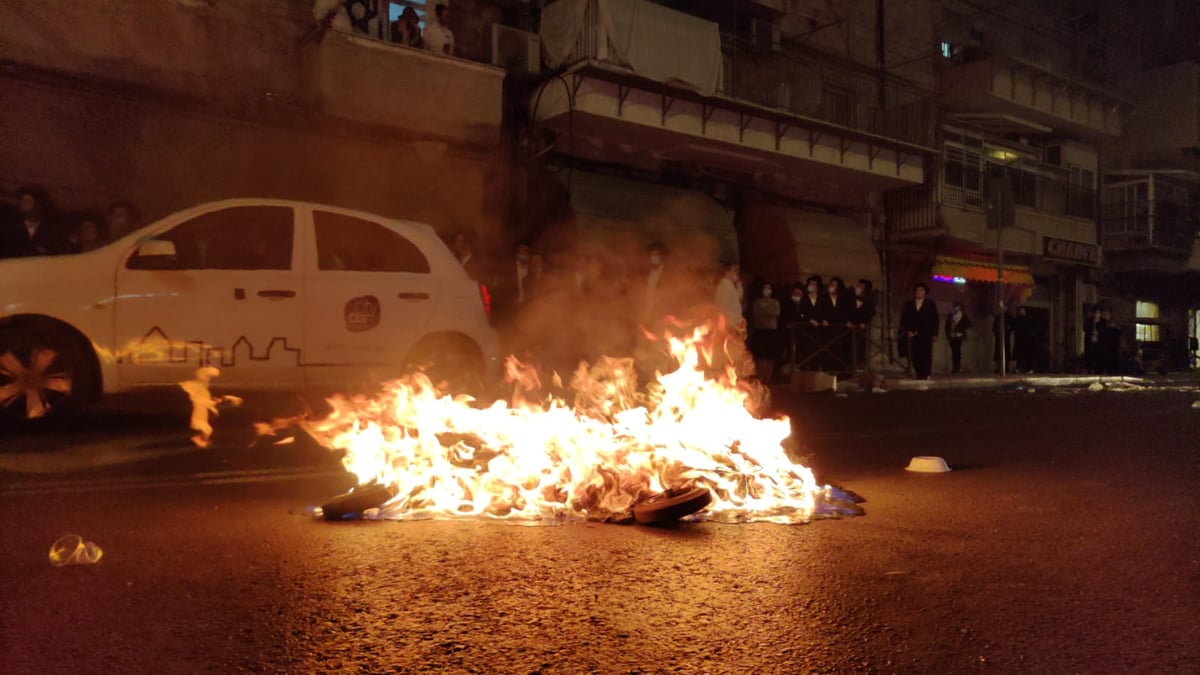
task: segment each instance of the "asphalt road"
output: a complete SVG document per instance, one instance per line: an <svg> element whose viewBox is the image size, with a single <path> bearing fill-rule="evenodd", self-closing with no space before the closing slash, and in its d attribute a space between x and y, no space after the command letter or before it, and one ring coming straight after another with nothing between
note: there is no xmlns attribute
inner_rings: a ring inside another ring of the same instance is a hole
<svg viewBox="0 0 1200 675"><path fill-rule="evenodd" d="M1200 672L1200 409L1190 408L1200 392L930 392L845 397L777 395L775 405L793 416L802 450L820 477L865 497L866 516L797 526L693 524L667 530L596 524L526 527L494 522L330 523L312 520L303 510L348 485L332 453L303 444L248 448L244 428L256 411L223 416L211 451L187 449L184 413L107 412L69 432L0 439L0 660L6 673L89 672L764 672ZM54 568L46 561L49 544L66 531L80 533L105 549L95 566ZM943 475L913 475L902 470L910 456L943 455L957 470Z"/></svg>

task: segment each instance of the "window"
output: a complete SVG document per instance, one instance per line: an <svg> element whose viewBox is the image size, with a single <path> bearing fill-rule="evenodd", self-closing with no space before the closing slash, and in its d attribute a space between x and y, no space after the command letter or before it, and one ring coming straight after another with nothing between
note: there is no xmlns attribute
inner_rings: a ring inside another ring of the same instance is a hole
<svg viewBox="0 0 1200 675"><path fill-rule="evenodd" d="M946 41L942 41L939 48L940 54L944 59L952 59L956 55L956 51L952 44Z"/></svg>
<svg viewBox="0 0 1200 675"><path fill-rule="evenodd" d="M1136 301L1136 339L1140 342L1160 342L1160 326L1155 323L1143 323L1143 319L1155 322L1160 318L1159 306L1155 303L1143 301Z"/></svg>
<svg viewBox="0 0 1200 675"><path fill-rule="evenodd" d="M417 246L401 235L377 223L351 216L315 210L313 214L318 252L318 268L322 271L352 271L430 273L430 266L427 259Z"/></svg>
<svg viewBox="0 0 1200 675"><path fill-rule="evenodd" d="M155 240L170 241L175 247L175 256L132 256L127 264L130 269L198 270L205 269L234 270L290 270L292 265L293 235L293 209L282 206L242 206L223 209L198 216L156 236Z"/></svg>

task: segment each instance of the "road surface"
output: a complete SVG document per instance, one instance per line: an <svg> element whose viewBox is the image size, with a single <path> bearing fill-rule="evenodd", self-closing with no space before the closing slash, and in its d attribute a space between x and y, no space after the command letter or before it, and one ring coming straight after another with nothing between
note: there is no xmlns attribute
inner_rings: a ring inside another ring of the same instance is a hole
<svg viewBox="0 0 1200 675"><path fill-rule="evenodd" d="M306 444L248 449L244 430L255 410L222 417L211 451L187 448L184 413L107 412L73 430L0 440L0 556L0 653L7 673L92 672L730 672L1200 672L1200 424L1197 392L1085 392L993 390L849 396L777 394L775 405L792 416L807 460L822 479L864 496L866 516L794 526L693 524L670 529L594 524L531 527L493 522L320 522L304 510L350 484L332 453ZM54 568L46 561L49 544L66 532L77 532L105 549L95 566ZM911 455L944 455L954 473L916 476L902 470Z"/></svg>

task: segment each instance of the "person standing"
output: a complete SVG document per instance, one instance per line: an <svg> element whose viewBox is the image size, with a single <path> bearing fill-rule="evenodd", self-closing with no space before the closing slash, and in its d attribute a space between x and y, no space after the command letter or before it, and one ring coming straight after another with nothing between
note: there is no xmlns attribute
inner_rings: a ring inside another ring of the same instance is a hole
<svg viewBox="0 0 1200 675"><path fill-rule="evenodd" d="M107 212L107 234L108 240L117 240L127 235L141 227L140 212L132 203L125 201L117 201L109 206Z"/></svg>
<svg viewBox="0 0 1200 675"><path fill-rule="evenodd" d="M945 326L945 333L950 347L952 359L952 373L961 373L962 346L971 325L969 318L965 314L962 303L954 301L951 313L948 317Z"/></svg>
<svg viewBox="0 0 1200 675"><path fill-rule="evenodd" d="M860 279L854 288L854 300L850 314L851 324L855 331L855 341L856 351L855 360L857 366L862 367L866 365L867 361L868 346L870 342L869 327L876 311L871 297L873 286L869 279Z"/></svg>
<svg viewBox="0 0 1200 675"><path fill-rule="evenodd" d="M750 349L754 357L756 369L761 382L769 385L772 381L775 368L775 362L780 352L779 341L779 320L781 309L779 301L773 297L773 286L769 283L763 283L760 298L755 299L751 309L750 333Z"/></svg>
<svg viewBox="0 0 1200 675"><path fill-rule="evenodd" d="M796 345L797 359L805 369L817 368L820 360L816 355L822 340L821 320L822 306L821 294L822 278L816 274L806 280L805 292L799 304L794 341Z"/></svg>
<svg viewBox="0 0 1200 675"><path fill-rule="evenodd" d="M1108 322L1103 316L1103 309L1098 303L1092 310L1090 317L1084 323L1084 351L1085 367L1090 374L1097 374L1101 372L1101 340L1108 327Z"/></svg>
<svg viewBox="0 0 1200 675"><path fill-rule="evenodd" d="M743 314L742 300L739 288L740 282L737 265L733 263L723 263L721 267L721 274L715 292L715 300L717 307L725 321L727 327L731 333L744 329L745 321Z"/></svg>
<svg viewBox="0 0 1200 675"><path fill-rule="evenodd" d="M850 342L845 330L853 325L850 320L851 310L851 302L846 293L843 280L836 276L831 278L827 287L827 292L821 299L819 306L821 329L825 346L824 362L832 370L850 369Z"/></svg>
<svg viewBox="0 0 1200 675"><path fill-rule="evenodd" d="M928 380L932 367L932 354L933 344L936 340L939 327L939 316L934 302L927 298L928 286L920 282L914 290L914 297L904 305L901 315L900 327L904 336L910 340L909 357L918 380Z"/></svg>
<svg viewBox="0 0 1200 675"><path fill-rule="evenodd" d="M1013 340L1013 356L1018 372L1029 373L1033 372L1036 355L1036 341L1035 328L1024 305L1018 308L1016 317L1012 320Z"/></svg>
<svg viewBox="0 0 1200 675"><path fill-rule="evenodd" d="M0 258L4 258L55 255L65 252L66 242L58 231L52 203L45 190L36 186L26 186L17 190L18 206L18 213L14 221L6 224L0 232Z"/></svg>
<svg viewBox="0 0 1200 675"><path fill-rule="evenodd" d="M454 56L454 35L448 25L450 12L446 4L439 2L435 6L433 22L428 20L423 40L425 48L430 51L449 56Z"/></svg>
<svg viewBox="0 0 1200 675"><path fill-rule="evenodd" d="M419 24L419 18L413 7L407 5L398 19L391 24L391 42L415 48L425 48Z"/></svg>

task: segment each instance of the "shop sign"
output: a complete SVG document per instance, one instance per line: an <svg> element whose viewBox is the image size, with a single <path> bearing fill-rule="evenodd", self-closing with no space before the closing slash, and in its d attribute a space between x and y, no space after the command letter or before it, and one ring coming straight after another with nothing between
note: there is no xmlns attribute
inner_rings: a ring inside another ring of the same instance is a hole
<svg viewBox="0 0 1200 675"><path fill-rule="evenodd" d="M1044 237L1044 257L1058 260L1091 265L1098 265L1100 256L1100 247L1097 245L1050 237Z"/></svg>

